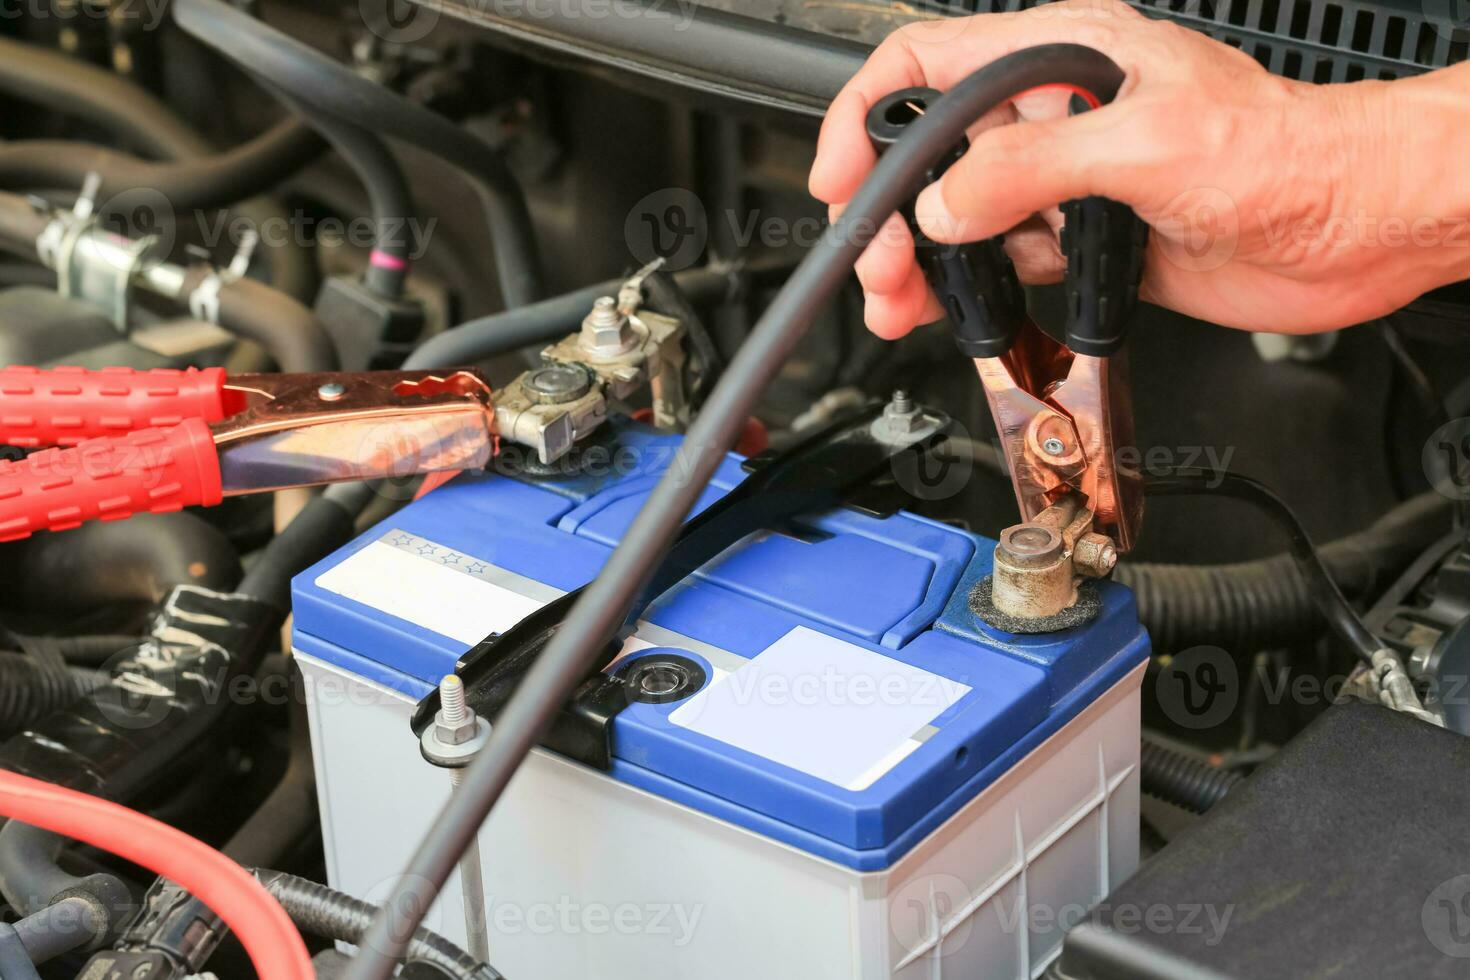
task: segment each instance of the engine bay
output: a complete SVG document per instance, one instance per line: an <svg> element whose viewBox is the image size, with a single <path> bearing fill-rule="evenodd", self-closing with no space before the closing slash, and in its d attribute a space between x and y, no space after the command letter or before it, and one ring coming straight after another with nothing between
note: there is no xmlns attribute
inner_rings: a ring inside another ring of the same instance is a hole
<svg viewBox="0 0 1470 980"><path fill-rule="evenodd" d="M1000 237L944 246L923 233L916 196L968 152L976 120L1040 88L1065 86L1077 117L1127 97L1124 69L1096 49L1061 42L1011 51L945 90L895 86L865 116L876 165L847 205L830 211L807 190L823 113L877 43L904 25L1036 6L704 0L362 0L356 5L255 0L51 1L0 20L0 432L0 980L319 978L1203 978L1461 976L1470 953L1470 834L1459 822L1470 674L1470 292L1453 283L1369 323L1317 333L1228 330L1139 298L1156 228L1099 194L1061 202L1057 282L1023 285ZM1230 44L1278 77L1323 85L1412 77L1466 60L1470 35L1444 11L1383 2L1149 3L1138 10ZM889 341L868 328L854 263L895 213L944 321ZM1219 229L1196 209L1191 254L1207 262Z"/></svg>

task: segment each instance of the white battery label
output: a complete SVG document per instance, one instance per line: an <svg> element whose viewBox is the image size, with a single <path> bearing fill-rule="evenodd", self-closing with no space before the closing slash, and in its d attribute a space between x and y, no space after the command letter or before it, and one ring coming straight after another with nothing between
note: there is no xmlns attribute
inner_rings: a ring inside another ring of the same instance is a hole
<svg viewBox="0 0 1470 980"><path fill-rule="evenodd" d="M716 680L670 714L671 723L855 792L866 788L899 763L923 742L927 725L971 691L969 686L806 627L796 627L736 670Z"/></svg>
<svg viewBox="0 0 1470 980"><path fill-rule="evenodd" d="M471 646L493 633L502 633L561 593L557 589L514 574L452 548L396 529L387 533L316 578L319 587Z"/></svg>

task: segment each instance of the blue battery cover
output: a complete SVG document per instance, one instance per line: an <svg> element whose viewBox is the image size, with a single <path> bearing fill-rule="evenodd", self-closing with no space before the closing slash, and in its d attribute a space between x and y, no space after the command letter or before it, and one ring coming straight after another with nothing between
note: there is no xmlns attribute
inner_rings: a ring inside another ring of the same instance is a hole
<svg viewBox="0 0 1470 980"><path fill-rule="evenodd" d="M843 508L753 536L733 546L651 606L613 669L628 670L643 658L677 655L704 668L704 687L677 702L631 704L614 718L611 777L860 871L889 865L1146 658L1149 645L1127 588L1101 582L1102 612L1091 624L1043 636L1017 636L996 631L970 613L967 593L991 568L994 541L906 512L882 519ZM299 651L415 698L423 697L475 641L595 575L672 459L680 438L620 422L617 451L604 470L535 482L494 474L462 474L299 575L293 583L293 642ZM740 458L731 455L700 499L701 510L743 479Z"/></svg>

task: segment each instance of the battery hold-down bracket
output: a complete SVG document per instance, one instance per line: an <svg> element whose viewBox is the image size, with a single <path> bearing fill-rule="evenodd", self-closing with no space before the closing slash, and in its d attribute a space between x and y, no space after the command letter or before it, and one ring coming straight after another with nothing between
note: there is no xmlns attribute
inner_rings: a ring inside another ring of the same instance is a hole
<svg viewBox="0 0 1470 980"><path fill-rule="evenodd" d="M801 514L830 510L858 500L863 507L876 496L892 495L891 475L932 451L951 427L949 416L916 406L907 406L910 424L894 425L892 405L875 402L809 435L783 452L748 459L748 476L730 492L685 524L677 541L630 612L620 633L603 648L540 744L575 761L607 771L612 765L611 723L619 711L647 696L629 685L638 679L636 659L627 670L605 673L645 608L669 589L751 533L783 526ZM535 660L557 632L584 589L575 589L548 603L505 632L484 638L462 657L457 666L470 706L493 724ZM411 722L415 734L421 737L440 709L437 689L419 702ZM684 685L688 695L698 687Z"/></svg>

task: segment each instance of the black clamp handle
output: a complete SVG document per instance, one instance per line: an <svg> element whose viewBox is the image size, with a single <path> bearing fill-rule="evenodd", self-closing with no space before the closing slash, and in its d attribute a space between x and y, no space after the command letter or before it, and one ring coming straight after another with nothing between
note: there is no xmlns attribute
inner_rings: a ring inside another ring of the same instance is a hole
<svg viewBox="0 0 1470 980"><path fill-rule="evenodd" d="M1010 349L1026 319L1025 297L1014 266L1003 249L1003 235L964 245L941 244L923 234L914 218L914 206L912 198L900 209L915 239L916 255L929 283L952 322L956 342L962 352L971 357L998 357ZM913 86L890 94L873 106L867 117L868 136L879 155L890 145L942 95L937 89ZM961 140L926 172L925 185L936 182L969 148L968 140Z"/></svg>
<svg viewBox="0 0 1470 980"><path fill-rule="evenodd" d="M1128 205L1097 196L1062 203L1064 222L1061 232L1061 246L1067 262L1065 281L1067 308L1066 345L1076 353L1100 357L1110 356L1121 349L1138 297L1149 230Z"/></svg>
<svg viewBox="0 0 1470 980"><path fill-rule="evenodd" d="M1061 232L1061 247L1067 263L1064 281L1067 304L1066 345L1076 353L1100 357L1112 356L1122 347L1131 317L1136 307L1150 228L1127 205L1098 195L1064 202L1061 206L1064 222ZM1075 95L1070 106L1073 115L1088 110L1086 101Z"/></svg>

